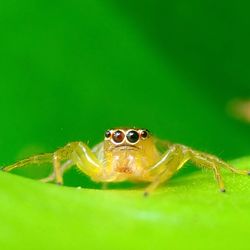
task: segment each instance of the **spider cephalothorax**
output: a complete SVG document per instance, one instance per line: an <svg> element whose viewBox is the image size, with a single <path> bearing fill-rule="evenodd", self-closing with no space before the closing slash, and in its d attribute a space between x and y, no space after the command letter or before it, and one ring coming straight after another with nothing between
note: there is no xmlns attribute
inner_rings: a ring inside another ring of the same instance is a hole
<svg viewBox="0 0 250 250"><path fill-rule="evenodd" d="M146 181L146 175L148 175L145 170L152 165L153 165L159 156L152 137L149 131L145 129L127 128L117 128L115 129L110 129L105 132L105 138L103 147L104 149L104 156L103 165L107 171L106 170L106 174L109 175L114 176L113 172L114 173L120 173L116 176L117 180L123 180L127 179L132 180L136 180L141 177L143 174Z"/></svg>

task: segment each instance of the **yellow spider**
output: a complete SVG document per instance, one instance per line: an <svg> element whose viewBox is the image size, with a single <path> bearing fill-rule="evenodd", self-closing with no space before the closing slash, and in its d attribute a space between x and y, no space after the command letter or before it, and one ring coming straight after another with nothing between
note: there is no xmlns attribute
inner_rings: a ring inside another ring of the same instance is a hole
<svg viewBox="0 0 250 250"><path fill-rule="evenodd" d="M221 177L220 170L221 167L228 169L237 174L250 175L250 171L237 169L216 157L212 155L194 150L186 146L178 144L174 144L167 141L160 140L152 136L150 132L146 129L124 128L118 128L114 129L110 129L105 132L105 137L104 141L98 144L91 149L82 142L72 142L52 153L47 153L33 156L3 168L4 172L30 164L39 164L49 162L53 163L54 169L53 173L48 177L41 180L45 182L54 181L58 184L63 184L63 173L71 166L76 165L82 172L91 177L94 182L121 182L126 180L136 182L149 182L144 194L146 195L153 191L158 185L168 180L189 160L198 166L207 168L213 170L221 192L225 192L224 184Z"/></svg>

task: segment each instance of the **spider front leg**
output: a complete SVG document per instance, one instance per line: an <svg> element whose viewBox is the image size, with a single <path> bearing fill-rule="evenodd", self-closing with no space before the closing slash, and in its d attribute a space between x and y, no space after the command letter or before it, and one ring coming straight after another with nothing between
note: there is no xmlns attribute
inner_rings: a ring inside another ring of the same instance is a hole
<svg viewBox="0 0 250 250"><path fill-rule="evenodd" d="M60 149L54 153L53 161L55 178L56 179L56 183L61 184L63 183L62 174L63 171L67 169L72 165L76 165L80 171L93 178L98 178L103 168L96 156L87 145L81 142L74 142L69 144L64 147L65 148ZM68 160L63 164L65 165L61 165L61 160Z"/></svg>
<svg viewBox="0 0 250 250"><path fill-rule="evenodd" d="M152 172L153 175L156 175L155 179L152 182L145 190L144 195L146 196L154 190L157 186L171 178L177 170L181 168L189 159L189 158L188 154L183 151L179 145L176 145L174 143L162 157L160 161L159 161L149 169L149 172ZM156 170L156 174L154 173Z"/></svg>
<svg viewBox="0 0 250 250"><path fill-rule="evenodd" d="M53 162L54 172L48 177L41 180L45 182L51 181L55 179L57 184L63 184L63 175L64 171L74 165L75 165L83 172L91 177L95 177L100 173L101 165L95 155L88 146L81 142L73 142L68 144L64 147L58 150L54 153L44 154L33 156L29 158L20 161L12 165L3 168L3 171L10 171L16 168L24 167L24 166L32 164L40 164L49 162Z"/></svg>
<svg viewBox="0 0 250 250"><path fill-rule="evenodd" d="M218 183L219 187L222 192L225 192L224 184L221 176L220 169L222 167L227 169L233 172L238 174L249 175L250 171L237 169L226 163L215 156L205 153L197 151L182 145L177 144L173 144L166 153L162 156L161 160L149 169L150 172L157 171L162 169L151 184L147 187L145 191L145 195L151 192L160 184L167 181L169 179L189 160L198 166L208 168L213 170L216 179Z"/></svg>

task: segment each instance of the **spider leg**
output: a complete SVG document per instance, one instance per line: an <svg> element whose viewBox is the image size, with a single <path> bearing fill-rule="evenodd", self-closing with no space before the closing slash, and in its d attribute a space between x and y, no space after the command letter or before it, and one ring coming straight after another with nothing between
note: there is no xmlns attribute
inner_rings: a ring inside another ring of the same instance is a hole
<svg viewBox="0 0 250 250"><path fill-rule="evenodd" d="M234 173L244 175L250 175L250 171L248 170L243 170L235 168L229 164L218 159L222 167L229 170Z"/></svg>
<svg viewBox="0 0 250 250"><path fill-rule="evenodd" d="M182 145L177 144L173 144L166 153L162 156L161 160L149 169L149 171L158 171L155 180L147 187L145 191L145 196L152 191L160 184L163 182L165 182L173 176L175 172L182 168L184 164L188 161L192 161L195 165L213 170L216 179L218 183L219 187L222 192L225 192L224 184L221 176L220 169L222 167L232 171L233 172L238 174L249 175L250 171L237 169L226 163L215 156L205 153L197 151ZM163 170L159 172L160 169L164 169Z"/></svg>
<svg viewBox="0 0 250 250"><path fill-rule="evenodd" d="M175 172L183 166L189 159L190 158L188 154L177 145L174 144L174 145L170 147L168 151L162 156L161 160L154 165L148 170L151 172L158 171L156 175L156 177L153 181L145 190L144 195L146 196L159 186L161 183L165 182L173 176Z"/></svg>
<svg viewBox="0 0 250 250"><path fill-rule="evenodd" d="M81 142L73 142L68 144L64 147L59 149L54 153L43 154L34 156L20 161L12 165L4 167L2 170L5 171L10 171L16 168L22 167L26 165L33 164L39 164L48 162L53 163L54 171L49 177L42 181L47 181L54 180L58 184L63 184L63 175L64 171L73 165L76 165L80 170L86 174L91 177L95 177L99 175L101 168L101 164L95 155L88 146ZM61 164L62 161L66 161L65 164Z"/></svg>
<svg viewBox="0 0 250 250"><path fill-rule="evenodd" d="M68 144L64 147L56 151L53 155L53 161L55 180L57 184L62 185L63 183L63 175L64 171L62 171L63 165L61 165L61 162L65 160L69 161L69 166L65 167L67 168L73 165L76 165L79 169L82 172L91 177L93 177L97 176L100 172L101 168L101 164L95 155L88 146L81 142L73 142Z"/></svg>
<svg viewBox="0 0 250 250"><path fill-rule="evenodd" d="M14 169L26 166L27 165L36 164L40 164L52 162L53 154L54 153L45 153L47 154L43 154L32 156L23 160L17 162L13 164L2 168L2 170L8 172Z"/></svg>
<svg viewBox="0 0 250 250"><path fill-rule="evenodd" d="M65 172L73 165L75 164L70 160L69 160L64 163L63 164L61 167L61 173L63 177L64 173ZM54 170L49 176L38 180L45 183L54 181L56 176Z"/></svg>
<svg viewBox="0 0 250 250"><path fill-rule="evenodd" d="M52 173L48 176L44 178L39 179L39 181L44 182L42 183L46 183L54 181L55 177L55 173L54 172Z"/></svg>
<svg viewBox="0 0 250 250"><path fill-rule="evenodd" d="M206 167L207 164L209 168L212 165L210 164L214 164L214 167L211 168L213 168L218 167L216 168L221 168L221 167L231 171L232 172L237 174L246 175L250 175L250 171L248 170L246 170L238 169L223 161L217 157L213 155L202 152L196 151L189 148L190 154L191 152L191 157L190 159L193 163L201 166Z"/></svg>
<svg viewBox="0 0 250 250"><path fill-rule="evenodd" d="M225 188L224 183L222 179L220 169L221 165L218 162L218 161L223 162L216 157L208 154L207 154L194 151L190 149L193 154L192 155L190 159L195 165L202 167L211 169L214 171L214 175L217 182L219 186L221 192L225 192Z"/></svg>

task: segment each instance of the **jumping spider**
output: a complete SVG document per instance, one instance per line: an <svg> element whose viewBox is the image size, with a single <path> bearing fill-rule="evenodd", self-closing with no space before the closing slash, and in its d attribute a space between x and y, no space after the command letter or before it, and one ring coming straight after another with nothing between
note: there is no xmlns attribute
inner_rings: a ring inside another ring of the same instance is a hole
<svg viewBox="0 0 250 250"><path fill-rule="evenodd" d="M226 192L220 172L221 167L230 170L235 173L245 175L249 175L250 171L237 169L213 155L197 151L183 145L170 143L153 137L149 131L145 129L125 128L118 128L114 129L110 129L105 132L105 137L104 141L98 144L91 149L82 142L72 142L52 153L47 153L33 156L3 168L4 171L10 171L13 169L22 167L29 164L53 163L54 171L50 176L41 180L45 182L54 181L58 184L63 184L63 175L65 171L74 165L94 181L103 183L129 181L151 183L146 187L144 195L146 195L153 191L158 185L170 179L187 161L191 161L195 165L213 170L215 177L222 192ZM160 149L164 148L166 150L162 153Z"/></svg>

